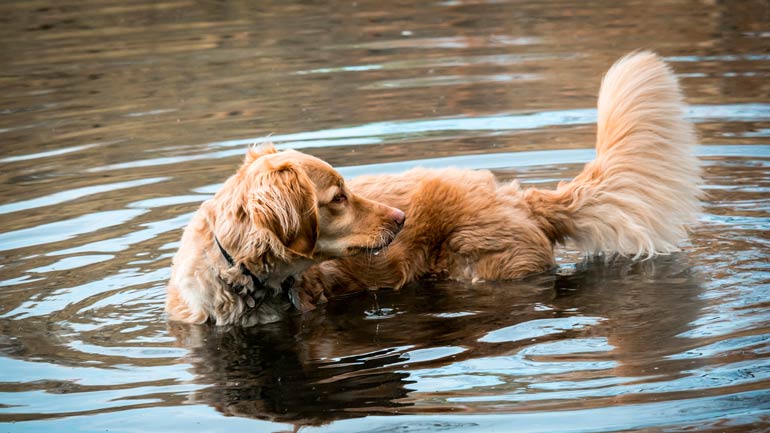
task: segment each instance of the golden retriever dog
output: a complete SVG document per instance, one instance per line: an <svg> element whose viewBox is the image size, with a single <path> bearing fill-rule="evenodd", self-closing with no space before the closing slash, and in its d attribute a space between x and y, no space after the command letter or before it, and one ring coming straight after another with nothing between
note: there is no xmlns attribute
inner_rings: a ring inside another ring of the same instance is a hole
<svg viewBox="0 0 770 433"><path fill-rule="evenodd" d="M407 211L406 224L394 242L379 254L344 258L324 262L308 269L296 290L304 311L326 301L327 297L384 287L397 289L421 277L432 275L476 282L486 280L516 279L551 269L554 265L554 246L568 241L587 254L625 255L640 258L674 251L687 234L687 226L695 220L700 208L700 168L694 153L696 138L693 126L685 120L681 91L673 72L658 56L649 52L634 52L617 61L603 78L598 100L596 156L573 181L560 183L555 190L520 187L518 182L499 184L490 171L412 169L402 174L358 177L349 183L352 190L366 197Z"/></svg>
<svg viewBox="0 0 770 433"><path fill-rule="evenodd" d="M314 157L292 150L278 152L270 143L260 148L250 148L240 169L228 179L214 197L201 205L184 231L180 247L173 260L172 273L167 289L166 310L171 320L198 324L209 321L217 325L237 324L247 326L279 320L290 305L284 290L291 286L294 277L316 261L385 248L404 224L404 212L358 195L347 187L341 175L328 164Z"/></svg>

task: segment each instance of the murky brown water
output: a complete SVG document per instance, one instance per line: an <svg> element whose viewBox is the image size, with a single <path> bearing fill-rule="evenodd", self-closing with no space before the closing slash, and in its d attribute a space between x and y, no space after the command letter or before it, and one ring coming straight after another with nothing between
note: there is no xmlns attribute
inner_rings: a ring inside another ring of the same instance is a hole
<svg viewBox="0 0 770 433"><path fill-rule="evenodd" d="M0 2L0 431L279 431L378 432L459 431L463 432L760 431L770 428L770 62L770 4L762 1L454 1L416 2L70 1ZM596 94L601 75L617 57L637 48L652 48L665 56L679 73L704 145L698 149L706 168L707 209L683 253L640 263L587 263L565 251L557 272L525 281L475 285L430 281L402 290L348 298L312 314L262 328L228 330L167 324L163 313L164 285L182 228L194 210L238 166L246 145L270 134L280 147L300 149L328 160L347 175L398 170L415 165L491 168L503 178L516 176L528 183L550 185L574 175L592 156Z"/></svg>

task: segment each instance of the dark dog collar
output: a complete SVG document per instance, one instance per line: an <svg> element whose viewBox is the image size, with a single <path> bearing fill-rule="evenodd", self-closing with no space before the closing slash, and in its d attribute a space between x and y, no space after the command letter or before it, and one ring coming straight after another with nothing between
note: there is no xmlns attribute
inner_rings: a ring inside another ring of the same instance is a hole
<svg viewBox="0 0 770 433"><path fill-rule="evenodd" d="M266 299L270 289L263 280L255 275L244 265L240 264L241 272L252 279L255 290L251 294L245 287L237 286L230 287L230 290L241 298L249 308L258 309ZM214 235L214 239L222 255L231 268L236 265L233 258L223 247L216 236ZM289 276L285 280L281 282L281 289L288 294L295 281L293 277Z"/></svg>
<svg viewBox="0 0 770 433"><path fill-rule="evenodd" d="M240 264L241 273L251 278L255 290L251 294L245 287L239 286L234 286L230 288L231 291L241 297L248 307L251 308L258 309L267 297L268 288L263 281L255 275L244 265ZM231 268L236 265L233 258L223 247L216 236L214 234L214 239L222 255ZM259 298L257 301L255 296Z"/></svg>

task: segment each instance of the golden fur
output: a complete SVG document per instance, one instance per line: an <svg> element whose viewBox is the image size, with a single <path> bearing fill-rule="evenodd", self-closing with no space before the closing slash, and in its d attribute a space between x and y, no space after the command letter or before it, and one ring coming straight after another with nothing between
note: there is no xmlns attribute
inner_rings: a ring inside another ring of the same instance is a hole
<svg viewBox="0 0 770 433"><path fill-rule="evenodd" d="M491 172L453 169L432 170L417 169L394 175L360 177L350 182L351 188L361 195L406 210L408 218L403 230L387 250L376 256L349 257L325 262L308 269L297 289L304 309L311 309L327 297L380 287L398 288L420 277L432 274L469 281L514 279L549 270L554 264L554 244L570 241L587 253L621 254L636 258L674 251L678 242L686 237L686 228L699 212L699 168L694 152L696 137L692 125L684 119L684 106L677 80L668 66L652 52L637 52L620 59L608 72L602 82L598 103L596 157L573 181L561 183L555 190L522 189L516 181L498 185Z"/></svg>
<svg viewBox="0 0 770 433"><path fill-rule="evenodd" d="M282 282L291 276L297 275L315 261L354 254L370 249L382 248L392 240L404 222L404 212L357 195L349 190L342 177L326 163L314 157L290 150L278 152L269 144L260 148L250 148L240 169L226 181L213 198L203 203L184 231L179 249L173 260L172 274L167 287L166 310L171 320L202 324L208 320L218 325L237 324L246 326L278 320L288 305L280 294ZM231 267L216 242L215 237L235 263ZM258 285L246 271L259 278L264 283Z"/></svg>

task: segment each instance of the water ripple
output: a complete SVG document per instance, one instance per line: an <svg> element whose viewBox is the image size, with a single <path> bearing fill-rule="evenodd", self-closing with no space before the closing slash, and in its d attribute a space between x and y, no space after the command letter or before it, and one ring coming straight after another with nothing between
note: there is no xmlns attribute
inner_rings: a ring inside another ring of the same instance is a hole
<svg viewBox="0 0 770 433"><path fill-rule="evenodd" d="M113 192L118 190L157 183L165 181L169 179L168 177L154 177L156 178L141 179L130 181L96 185L72 189L37 198L0 205L0 214L4 214L14 212L65 203L71 201L87 196L107 192Z"/></svg>
<svg viewBox="0 0 770 433"><path fill-rule="evenodd" d="M0 233L0 251L29 247L64 241L83 234L90 233L109 227L123 224L145 213L147 211L135 209L116 210L99 212L84 215L74 218L8 232Z"/></svg>
<svg viewBox="0 0 770 433"><path fill-rule="evenodd" d="M379 122L350 127L282 135L275 135L210 143L207 147L213 148L230 147L238 147L242 149L139 160L89 168L88 172L97 172L174 164L195 160L216 159L241 155L244 147L250 144L271 141L279 143L281 148L305 148L335 146L362 146L381 143L383 138L398 139L452 131L480 132L485 131L506 131L536 129L559 126L595 124L597 112L593 109L575 109L539 112L526 114L503 115L411 121ZM688 116L695 122L723 121L730 122L747 122L770 121L770 104L750 103L746 104L714 105L690 106ZM358 142L353 138L363 138ZM319 141L314 145L310 141Z"/></svg>

